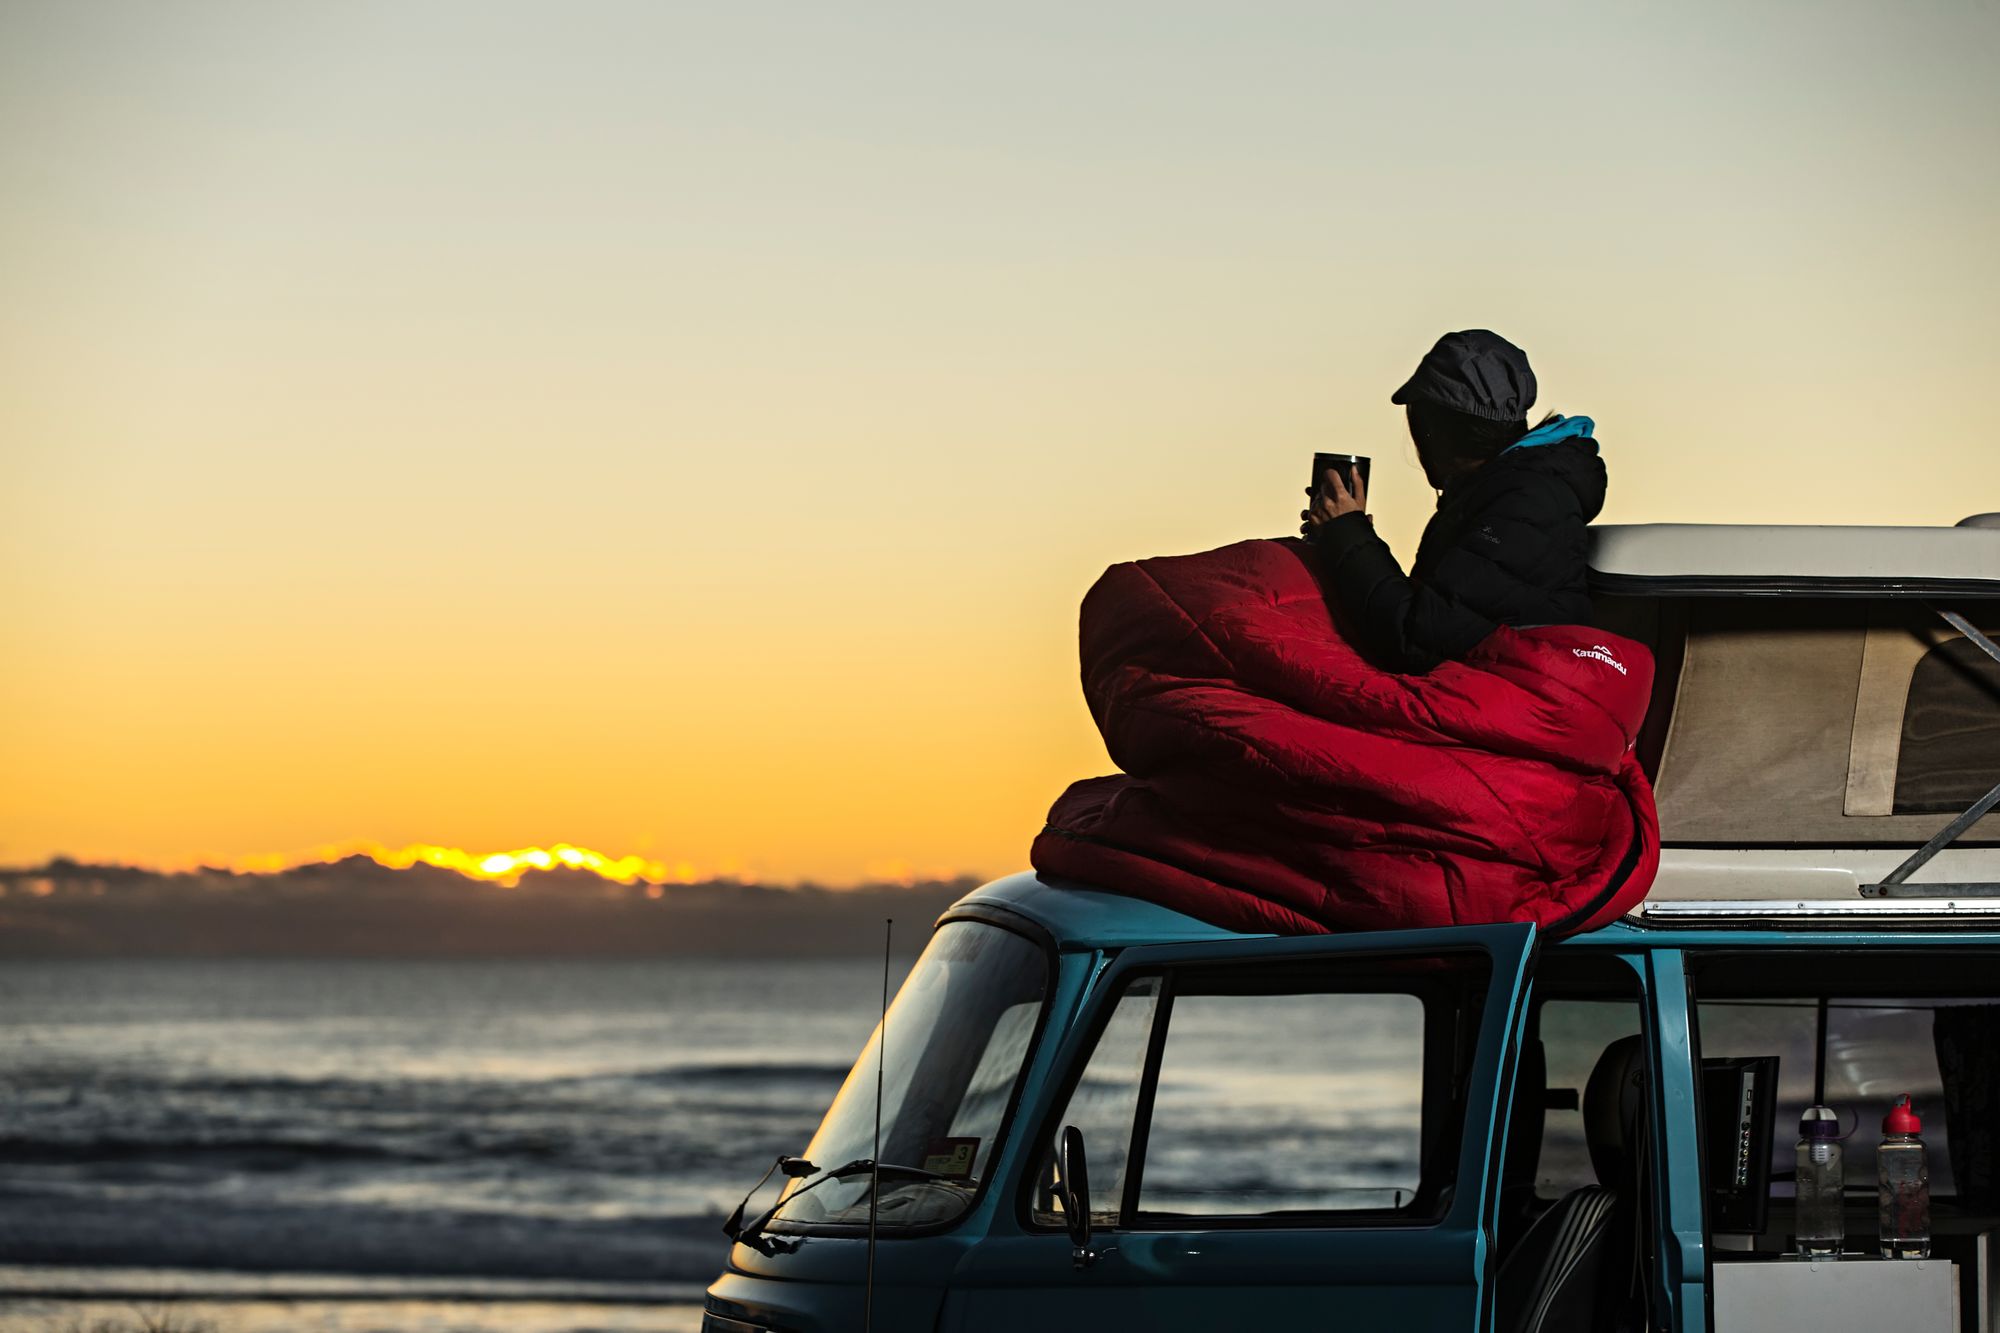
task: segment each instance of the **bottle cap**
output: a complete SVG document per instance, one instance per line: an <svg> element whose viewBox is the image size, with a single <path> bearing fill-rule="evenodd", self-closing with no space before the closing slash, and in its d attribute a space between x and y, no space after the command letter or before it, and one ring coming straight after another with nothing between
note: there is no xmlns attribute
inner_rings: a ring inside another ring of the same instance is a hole
<svg viewBox="0 0 2000 1333"><path fill-rule="evenodd" d="M1921 1132L1922 1123L1911 1107L1909 1094L1902 1094L1885 1117L1883 1123L1883 1133L1890 1134L1916 1135Z"/></svg>
<svg viewBox="0 0 2000 1333"><path fill-rule="evenodd" d="M1825 1105L1814 1105L1806 1108L1800 1118L1800 1133L1802 1138L1818 1140L1835 1140L1839 1138L1837 1114Z"/></svg>

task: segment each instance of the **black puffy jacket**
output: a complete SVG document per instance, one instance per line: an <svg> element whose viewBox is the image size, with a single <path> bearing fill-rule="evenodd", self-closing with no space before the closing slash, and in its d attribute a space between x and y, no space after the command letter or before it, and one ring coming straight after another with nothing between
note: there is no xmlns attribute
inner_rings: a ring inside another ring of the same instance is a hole
<svg viewBox="0 0 2000 1333"><path fill-rule="evenodd" d="M1552 443L1514 449L1453 480L1440 495L1437 512L1426 526L1412 570L1407 576L1366 515L1350 513L1317 525L1310 536L1322 573L1333 588L1346 625L1365 654L1387 668L1406 673L1427 672L1445 660L1460 659L1499 625L1588 624L1592 609L1587 590L1587 525L1602 509L1608 478L1594 438L1579 436Z"/></svg>

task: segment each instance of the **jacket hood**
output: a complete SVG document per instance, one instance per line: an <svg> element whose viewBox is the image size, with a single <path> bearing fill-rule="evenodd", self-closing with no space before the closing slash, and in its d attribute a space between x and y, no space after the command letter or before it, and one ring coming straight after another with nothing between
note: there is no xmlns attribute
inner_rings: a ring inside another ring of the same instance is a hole
<svg viewBox="0 0 2000 1333"><path fill-rule="evenodd" d="M1556 414L1550 421L1534 429L1510 446L1503 453L1555 443L1568 439L1594 436L1594 420L1585 416L1566 417Z"/></svg>
<svg viewBox="0 0 2000 1333"><path fill-rule="evenodd" d="M1564 483L1576 496L1585 522L1593 521L1603 506L1609 481L1594 434L1594 422L1586 416L1561 417L1534 430L1481 467L1461 478L1440 497L1440 507L1455 503L1521 473L1530 472L1550 476Z"/></svg>

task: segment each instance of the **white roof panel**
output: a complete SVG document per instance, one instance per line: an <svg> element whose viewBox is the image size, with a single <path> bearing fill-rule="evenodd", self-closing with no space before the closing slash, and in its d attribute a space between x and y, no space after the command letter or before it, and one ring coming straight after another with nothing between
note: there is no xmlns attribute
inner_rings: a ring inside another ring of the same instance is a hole
<svg viewBox="0 0 2000 1333"><path fill-rule="evenodd" d="M1591 558L1593 585L1599 592L1641 595L1760 594L1784 593L1831 596L1944 595L2000 598L2000 526L1937 527L1648 524L1593 526Z"/></svg>

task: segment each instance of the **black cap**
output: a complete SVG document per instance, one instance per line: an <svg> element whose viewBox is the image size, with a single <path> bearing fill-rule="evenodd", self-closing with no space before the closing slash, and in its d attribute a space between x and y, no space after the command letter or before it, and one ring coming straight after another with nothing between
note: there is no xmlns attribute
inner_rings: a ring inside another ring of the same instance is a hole
<svg viewBox="0 0 2000 1333"><path fill-rule="evenodd" d="M1537 384L1524 351L1489 330L1477 329L1444 334L1424 357L1412 377L1392 395L1391 403L1406 404L1413 398L1421 398L1453 410L1489 420L1523 421L1536 398Z"/></svg>

